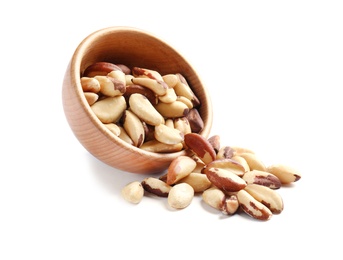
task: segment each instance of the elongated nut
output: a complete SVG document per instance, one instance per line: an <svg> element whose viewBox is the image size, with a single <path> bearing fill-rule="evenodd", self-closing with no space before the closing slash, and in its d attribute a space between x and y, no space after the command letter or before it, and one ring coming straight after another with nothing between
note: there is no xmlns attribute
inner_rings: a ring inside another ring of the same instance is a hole
<svg viewBox="0 0 343 260"><path fill-rule="evenodd" d="M167 85L171 88L172 88L176 85L178 81L178 77L174 74L165 74L167 75L163 75L162 78L165 83L167 83Z"/></svg>
<svg viewBox="0 0 343 260"><path fill-rule="evenodd" d="M212 184L207 177L206 174L191 172L191 173L177 182L178 183L187 183L193 187L195 193L203 192L204 191L208 189Z"/></svg>
<svg viewBox="0 0 343 260"><path fill-rule="evenodd" d="M260 185L256 184L248 184L245 189L249 194L253 196L256 200L260 202L270 209L270 210L273 214L277 214L281 213L284 208L284 204L282 198L276 191L265 186Z"/></svg>
<svg viewBox="0 0 343 260"><path fill-rule="evenodd" d="M164 82L149 78L132 78L131 81L135 84L141 85L148 88L153 91L156 95L162 96L166 94L168 87L168 85Z"/></svg>
<svg viewBox="0 0 343 260"><path fill-rule="evenodd" d="M121 70L121 68L114 64L109 62L96 62L91 65L87 67L85 71L83 72L83 76L89 77L100 76L100 75L103 76L107 75L109 73L114 70Z"/></svg>
<svg viewBox="0 0 343 260"><path fill-rule="evenodd" d="M187 118L189 122L193 133L199 133L204 127L204 123L200 115L198 110L195 108L193 108L189 110L189 111L186 115Z"/></svg>
<svg viewBox="0 0 343 260"><path fill-rule="evenodd" d="M282 184L290 184L290 183L298 181L301 177L301 174L297 171L291 167L285 165L279 164L275 164L267 167L266 171L273 174L279 178Z"/></svg>
<svg viewBox="0 0 343 260"><path fill-rule="evenodd" d="M240 190L245 188L247 184L246 183L242 178L238 176L234 173L228 170L219 168L205 167L204 172L212 183L214 185L220 189L227 192L236 192Z"/></svg>
<svg viewBox="0 0 343 260"><path fill-rule="evenodd" d="M264 163L256 156L257 155L252 153L246 152L242 152L244 153L240 153L239 156L243 157L246 161L249 166L250 170L255 170L266 171L266 167Z"/></svg>
<svg viewBox="0 0 343 260"><path fill-rule="evenodd" d="M129 101L129 105L131 110L143 121L150 125L152 125L156 126L161 124L164 123L164 119L161 114L157 111L147 98L143 95L138 93L135 93L130 96Z"/></svg>
<svg viewBox="0 0 343 260"><path fill-rule="evenodd" d="M240 206L243 211L250 216L256 219L265 221L270 219L272 217L272 213L269 209L268 207L267 207L257 200L244 189L238 191L236 195Z"/></svg>
<svg viewBox="0 0 343 260"><path fill-rule="evenodd" d="M189 184L185 183L179 183L181 184L177 184L170 189L168 196L168 204L173 208L177 209L181 209L185 208L190 205L190 204L193 199L194 195L194 191L192 187Z"/></svg>
<svg viewBox="0 0 343 260"><path fill-rule="evenodd" d="M151 152L158 153L171 153L180 151L183 149L183 145L182 143L174 144L168 144L162 143L157 140L151 140L143 143L140 147L140 149Z"/></svg>
<svg viewBox="0 0 343 260"><path fill-rule="evenodd" d="M81 77L81 85L84 92L89 92L98 93L100 90L100 84L98 80L92 77Z"/></svg>
<svg viewBox="0 0 343 260"><path fill-rule="evenodd" d="M84 95L87 101L87 102L90 106L94 104L99 98L99 95L95 93L91 92L84 92Z"/></svg>
<svg viewBox="0 0 343 260"><path fill-rule="evenodd" d="M143 125L141 121L134 113L129 110L126 110L122 118L123 122L123 126L125 130L130 137L133 142L134 146L139 147L143 144L145 137L145 131Z"/></svg>
<svg viewBox="0 0 343 260"><path fill-rule="evenodd" d="M127 133L125 129L121 126L117 126L120 128L120 133L118 137L125 142L131 145L135 145L134 144L131 138Z"/></svg>
<svg viewBox="0 0 343 260"><path fill-rule="evenodd" d="M183 102L177 101L175 101L171 103L167 103L159 102L155 107L156 109L163 117L168 118L173 118L182 117L187 115L189 111L189 109Z"/></svg>
<svg viewBox="0 0 343 260"><path fill-rule="evenodd" d="M247 162L244 158L238 155L235 155L231 157L231 160L233 160L237 162L243 166L245 170L245 172L246 172L250 171L250 167Z"/></svg>
<svg viewBox="0 0 343 260"><path fill-rule="evenodd" d="M216 168L224 169L233 173L240 177L242 177L243 176L245 172L245 168L239 163L238 162L231 159L222 159L218 160L215 160L209 163L208 163L204 169L205 171L205 168Z"/></svg>
<svg viewBox="0 0 343 260"><path fill-rule="evenodd" d="M273 174L268 172L256 170L252 170L245 173L242 178L246 181L247 184L256 184L265 186L272 189L279 189L281 186L281 182L278 177L277 177Z"/></svg>
<svg viewBox="0 0 343 260"><path fill-rule="evenodd" d="M125 100L123 96L117 96L115 97L109 97L98 101L94 103L91 107L92 110L102 123L115 123L120 119L124 112L127 106Z"/></svg>
<svg viewBox="0 0 343 260"><path fill-rule="evenodd" d="M208 164L216 159L216 154L212 146L206 138L196 133L189 133L184 136L184 141L187 147L197 155L205 164Z"/></svg>
<svg viewBox="0 0 343 260"><path fill-rule="evenodd" d="M202 193L202 198L205 203L210 206L218 210L222 211L224 202L226 198L226 196L224 192L220 189L216 187L213 187L206 190Z"/></svg>
<svg viewBox="0 0 343 260"><path fill-rule="evenodd" d="M156 125L155 128L154 135L156 139L157 140L162 143L169 144L177 144L183 142L184 138L184 136L182 132L180 132L180 130L173 128L171 128L163 124L158 124L160 125Z"/></svg>
<svg viewBox="0 0 343 260"><path fill-rule="evenodd" d="M154 70L143 68L137 67L133 67L131 72L134 77L140 77L154 79L159 81L163 81L163 79L160 73Z"/></svg>
<svg viewBox="0 0 343 260"><path fill-rule="evenodd" d="M172 186L171 186L167 184L163 181L157 178L151 177L147 177L142 181L142 185L144 189L145 190L160 197L168 197L169 192Z"/></svg>
<svg viewBox="0 0 343 260"><path fill-rule="evenodd" d="M190 174L195 168L196 166L196 162L191 158L187 156L180 156L176 158L170 163L170 164L167 171L167 178L166 183L170 185L175 184L176 182Z"/></svg>
<svg viewBox="0 0 343 260"><path fill-rule="evenodd" d="M185 104L190 110L194 108L192 107L194 107L192 102L190 100L183 96L177 96L176 102L177 101L179 101Z"/></svg>
<svg viewBox="0 0 343 260"><path fill-rule="evenodd" d="M200 105L200 102L198 98L197 98L192 90L188 84L185 78L179 73L175 74L178 76L179 80L175 86L174 85L174 89L177 95L179 96L183 96L189 99L193 103L194 107Z"/></svg>
<svg viewBox="0 0 343 260"><path fill-rule="evenodd" d="M115 136L119 136L121 131L118 125L117 125L113 123L107 123L109 124L104 124L105 127L112 132Z"/></svg>
<svg viewBox="0 0 343 260"><path fill-rule="evenodd" d="M159 96L158 98L161 102L166 103L171 103L177 100L177 96L173 88L168 87L166 91L166 94L162 96Z"/></svg>
<svg viewBox="0 0 343 260"><path fill-rule="evenodd" d="M123 188L121 191L121 193L124 199L129 202L136 204L138 204L142 199L144 195L144 190L141 183L137 181L133 181L135 182L132 182L123 187Z"/></svg>
<svg viewBox="0 0 343 260"><path fill-rule="evenodd" d="M171 128L175 128L174 125L174 120L172 118L169 118L165 119L165 125Z"/></svg>

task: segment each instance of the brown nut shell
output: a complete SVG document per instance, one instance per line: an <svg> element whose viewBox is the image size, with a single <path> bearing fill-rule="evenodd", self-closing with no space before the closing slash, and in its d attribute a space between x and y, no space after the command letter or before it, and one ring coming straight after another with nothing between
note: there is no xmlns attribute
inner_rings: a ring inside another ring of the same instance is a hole
<svg viewBox="0 0 343 260"><path fill-rule="evenodd" d="M256 170L252 170L245 173L242 178L248 183L246 184L257 184L265 186L272 189L278 189L280 188L282 184L278 177L277 177L273 174L268 172Z"/></svg>
<svg viewBox="0 0 343 260"><path fill-rule="evenodd" d="M91 65L87 67L83 73L83 76L88 77L101 76L99 75L103 76L107 75L109 73L114 70L121 70L121 68L114 64L109 62L96 62Z"/></svg>
<svg viewBox="0 0 343 260"><path fill-rule="evenodd" d="M214 149L208 140L202 136L196 133L189 133L184 136L184 141L186 146L191 150L206 164L208 164L216 159L216 154Z"/></svg>
<svg viewBox="0 0 343 260"><path fill-rule="evenodd" d="M169 192L171 188L171 186L167 184L163 181L157 178L151 177L147 177L141 182L144 189L145 190L157 196L162 197L168 197Z"/></svg>
<svg viewBox="0 0 343 260"><path fill-rule="evenodd" d="M240 191L240 190L245 188L247 184L246 183L242 178L238 176L234 173L228 170L224 169L217 168L213 168L205 167L204 172L212 183L214 185L224 191L229 192L235 192Z"/></svg>
<svg viewBox="0 0 343 260"><path fill-rule="evenodd" d="M166 183L170 185L175 184L176 182L190 174L195 168L196 166L196 162L191 158L187 156L179 156L171 162L170 166L168 167Z"/></svg>
<svg viewBox="0 0 343 260"><path fill-rule="evenodd" d="M247 192L247 191L243 189L236 193L236 195L240 206L243 211L250 216L256 219L265 221L270 219L272 217L272 213L269 209L269 208L264 205Z"/></svg>

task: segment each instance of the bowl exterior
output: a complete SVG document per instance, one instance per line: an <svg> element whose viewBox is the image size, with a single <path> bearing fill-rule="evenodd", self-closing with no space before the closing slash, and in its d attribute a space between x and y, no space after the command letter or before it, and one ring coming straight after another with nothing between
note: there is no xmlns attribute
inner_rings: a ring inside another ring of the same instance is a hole
<svg viewBox="0 0 343 260"><path fill-rule="evenodd" d="M83 71L90 65L98 61L106 61L118 64L124 64L130 67L137 66L156 70L162 74L173 73L182 73L201 102L199 112L205 123L201 135L208 137L212 124L212 107L209 94L191 65L173 48L158 38L142 30L129 27L110 27L93 32L81 42L75 51L65 73L62 90L62 96L64 112L71 129L81 144L94 156L103 162L111 166L127 172L149 174L160 173L166 170L172 160L181 155L186 155L186 150L176 153L164 154L150 153L126 143L109 132L91 110L84 96L80 82Z"/></svg>

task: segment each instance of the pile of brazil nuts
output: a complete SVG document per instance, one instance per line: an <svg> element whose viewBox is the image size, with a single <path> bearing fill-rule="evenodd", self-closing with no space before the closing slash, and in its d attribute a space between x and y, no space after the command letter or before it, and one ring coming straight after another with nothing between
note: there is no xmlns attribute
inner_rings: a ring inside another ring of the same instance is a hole
<svg viewBox="0 0 343 260"><path fill-rule="evenodd" d="M142 181L134 181L127 184L121 191L123 198L132 203L139 203L146 192L161 197L166 197L170 207L177 209L186 208L192 201L195 196L201 194L203 201L208 205L227 215L232 215L240 210L257 220L269 220L273 214L280 214L284 208L283 199L277 191L284 185L288 185L299 180L302 176L294 169L284 164L274 164L266 166L254 151L246 148L221 145L219 135L213 135L207 139L196 133L189 133L184 136L185 145L191 152L191 156L181 156L173 160L164 174L158 177L147 177Z"/></svg>
<svg viewBox="0 0 343 260"><path fill-rule="evenodd" d="M188 156L184 155L173 160L165 173L158 177L152 176L147 177L142 181L133 181L124 186L121 191L123 198L129 202L136 204L140 203L145 194L150 194L160 197L165 197L169 206L175 209L183 209L190 205L195 195L201 195L202 199L208 206L216 209L226 215L232 215L241 210L256 220L269 220L273 214L280 214L284 208L284 202L277 190L283 186L298 181L301 177L298 171L286 165L280 164L265 165L255 152L249 149L240 147L223 145L220 140L220 136L216 135L206 138L199 134L203 127L203 121L198 111L200 103L184 77L179 73L162 75L158 72L147 68L134 67L130 69L125 65L106 62L98 62L87 67L81 77L81 85L87 101L94 113L109 131L126 142L147 151L159 153L166 153L175 152L185 149L189 151Z"/></svg>
<svg viewBox="0 0 343 260"><path fill-rule="evenodd" d="M81 77L81 85L86 99L92 110L100 121L114 134L126 142L144 150L157 153L168 153L180 151L184 149L184 135L188 133L198 133L204 128L204 123L199 113L198 109L200 102L183 76L179 73L162 75L157 71L145 68L135 67L131 69L127 66L123 64L115 64L108 62L96 62L86 68Z"/></svg>

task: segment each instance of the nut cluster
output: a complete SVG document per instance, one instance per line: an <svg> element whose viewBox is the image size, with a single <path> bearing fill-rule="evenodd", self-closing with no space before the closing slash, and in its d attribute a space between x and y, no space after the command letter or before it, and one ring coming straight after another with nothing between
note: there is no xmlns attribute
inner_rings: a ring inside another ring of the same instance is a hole
<svg viewBox="0 0 343 260"><path fill-rule="evenodd" d="M125 200L135 204L140 203L145 194L149 193L161 197L166 197L170 207L177 209L186 208L192 201L195 195L201 194L203 202L227 215L233 215L240 209L253 218L260 220L269 220L272 215L281 213L284 207L283 200L276 190L287 184L298 181L301 177L299 173L290 167L280 164L266 166L254 152L249 149L239 147L227 146L221 144L219 135L212 136L208 139L199 134L205 125L198 111L200 102L181 73L161 75L158 71L145 68L135 67L131 69L125 65L106 62L97 62L88 66L83 73L80 80L85 97L95 115L111 133L128 143L147 151L159 153L165 153L176 152L184 149L188 151L187 155L180 156L171 162L166 173L159 177L148 177L141 181L135 181L127 184L122 190L122 195Z"/></svg>
<svg viewBox="0 0 343 260"><path fill-rule="evenodd" d="M162 75L157 71L145 68L135 67L131 69L123 64L115 64L108 62L96 62L86 68L81 77L81 85L86 99L92 110L96 116L107 128L112 133L124 141L135 146L147 151L159 153L164 153L177 152L184 149L184 135L191 133L198 133L203 129L204 125L203 121L198 111L200 102L183 76L179 73Z"/></svg>
<svg viewBox="0 0 343 260"><path fill-rule="evenodd" d="M185 147L190 151L190 156L181 156L173 160L169 166L166 173L159 177L148 177L140 182L136 181L128 184L122 189L122 195L127 201L138 204L146 193L167 198L169 206L176 209L182 209L188 206L195 195L201 194L203 202L227 215L234 215L239 209L255 219L262 220L269 220L273 214L280 214L284 208L284 204L280 195L276 190L286 185L297 181L302 177L297 171L287 165L277 164L266 166L254 151L245 148L221 145L219 135L214 135L207 139L196 133L189 133L184 136ZM130 188L134 184L134 188Z"/></svg>

